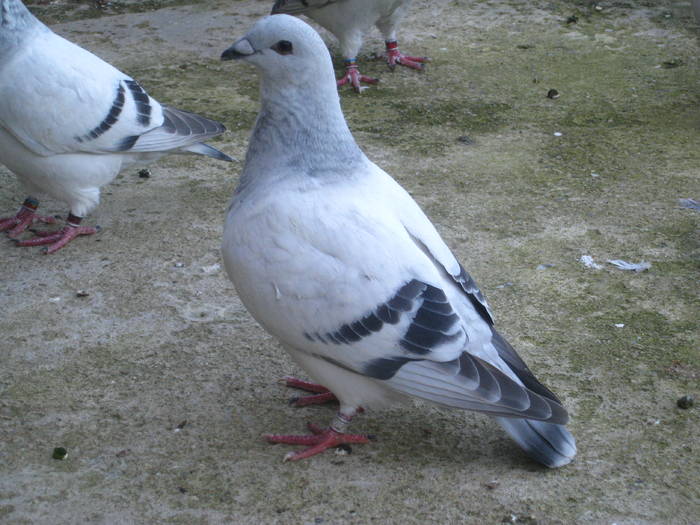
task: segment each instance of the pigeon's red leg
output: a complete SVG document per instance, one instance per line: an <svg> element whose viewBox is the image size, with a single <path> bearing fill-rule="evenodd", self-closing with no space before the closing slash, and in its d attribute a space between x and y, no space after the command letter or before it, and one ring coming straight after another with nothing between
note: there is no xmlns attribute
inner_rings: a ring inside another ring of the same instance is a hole
<svg viewBox="0 0 700 525"><path fill-rule="evenodd" d="M422 64L431 60L426 57L414 57L405 55L398 50L398 42L395 40L388 40L385 42L386 46L386 60L389 68L393 70L397 64L419 70L423 70L424 65Z"/></svg>
<svg viewBox="0 0 700 525"><path fill-rule="evenodd" d="M357 93L362 91L361 81L368 84L378 84L379 79L360 74L359 69L356 63L356 59L345 59L346 71L345 75L337 80L337 86L340 87L349 83Z"/></svg>
<svg viewBox="0 0 700 525"><path fill-rule="evenodd" d="M309 422L308 427L311 432L311 435L282 435L266 434L262 436L270 443L280 443L296 445L305 445L309 447L297 452L290 452L284 456L284 461L294 461L304 459L320 453L328 449L347 444L364 444L375 438L371 435L351 434L343 433L355 414L345 414L338 412L330 426L326 430Z"/></svg>
<svg viewBox="0 0 700 525"><path fill-rule="evenodd" d="M336 396L325 387L321 385L301 380L290 376L287 376L282 379L286 386L303 390L314 393L314 395L302 396L295 396L289 399L289 404L299 407L317 404L322 404L337 401Z"/></svg>
<svg viewBox="0 0 700 525"><path fill-rule="evenodd" d="M49 245L46 250L45 254L50 254L55 252L62 248L72 240L77 237L83 235L90 235L98 232L100 227L90 227L80 226L81 218L69 213L66 226L60 230L54 233L50 232L34 232L36 237L31 239L19 241L15 241L17 246L24 247L28 247L44 245Z"/></svg>
<svg viewBox="0 0 700 525"><path fill-rule="evenodd" d="M14 217L4 218L0 218L0 231L7 231L8 236L13 238L19 235L27 229L32 224L38 221L46 223L55 223L57 218L45 216L40 216L35 213L40 202L32 197L27 197L17 213Z"/></svg>

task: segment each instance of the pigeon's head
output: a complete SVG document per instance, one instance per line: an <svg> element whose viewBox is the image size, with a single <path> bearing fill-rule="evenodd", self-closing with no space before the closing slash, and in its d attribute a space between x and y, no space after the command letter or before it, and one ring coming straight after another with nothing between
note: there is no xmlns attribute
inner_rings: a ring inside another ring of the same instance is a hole
<svg viewBox="0 0 700 525"><path fill-rule="evenodd" d="M257 22L244 37L238 40L221 55L222 60L243 60L252 64L259 68L264 79L281 86L299 85L318 86L320 82L332 83L335 90L334 74L329 52L319 34L311 27L300 19L284 14L278 14L265 17Z"/></svg>

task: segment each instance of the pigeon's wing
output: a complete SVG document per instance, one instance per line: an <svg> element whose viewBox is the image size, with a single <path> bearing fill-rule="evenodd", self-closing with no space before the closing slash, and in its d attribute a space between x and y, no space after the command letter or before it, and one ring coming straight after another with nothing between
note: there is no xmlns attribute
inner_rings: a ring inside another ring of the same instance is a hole
<svg viewBox="0 0 700 525"><path fill-rule="evenodd" d="M184 147L194 143L198 143L225 132L225 127L219 123L196 114L162 105L163 119L162 125L139 136L130 150L136 152L142 152L165 151Z"/></svg>
<svg viewBox="0 0 700 525"><path fill-rule="evenodd" d="M395 186L392 191L399 199L393 202L400 202L400 206L395 207L396 213L400 215L402 222L414 241L433 262L440 268L460 287L467 298L485 321L490 325L494 324L493 314L484 296L474 280L458 261L440 236L434 226L410 196L396 183L392 180Z"/></svg>
<svg viewBox="0 0 700 525"><path fill-rule="evenodd" d="M345 0L276 0L272 9L271 14L300 14L310 9L314 9L324 7L327 5L343 1Z"/></svg>
<svg viewBox="0 0 700 525"><path fill-rule="evenodd" d="M385 174L368 183L364 196L355 199L354 208L347 211L340 204L334 207L333 216L337 223L328 225L335 234L316 235L312 240L319 255L314 256L314 282L308 284L316 290L313 294L292 293L296 307L310 312L306 319L288 324L286 334L277 334L283 341L342 368L371 377L398 391L446 405L485 412L494 415L524 417L560 423L566 422L566 412L559 403L524 384L499 357L491 342L493 332L485 304L475 287L464 287L459 266L444 245L428 220L409 195ZM296 237L289 246L299 261L290 261L293 275L308 274L308 259L300 253L302 242ZM318 217L314 217L303 231L318 231ZM291 342L291 330L304 335L304 341ZM281 286L280 301L289 293ZM298 280L292 284L298 292ZM307 220L297 216L294 221Z"/></svg>
<svg viewBox="0 0 700 525"><path fill-rule="evenodd" d="M36 154L44 156L62 153L86 152L90 153L141 152L164 151L190 145L222 132L224 127L208 119L170 108L165 109L134 80L91 53L49 31L40 33L0 69L0 125Z"/></svg>
<svg viewBox="0 0 700 525"><path fill-rule="evenodd" d="M506 364L511 372L516 375L519 381L530 390L560 405L561 403L557 396L539 381L516 351L494 327L494 320L493 315L484 296L473 279L456 259L435 228L410 196L397 184L395 194L406 196L402 198L395 198L392 202L396 203L396 212L400 214L402 222L414 241L438 268L442 269L449 278L457 284L474 309L489 326L491 334L489 344L497 353L499 358Z"/></svg>

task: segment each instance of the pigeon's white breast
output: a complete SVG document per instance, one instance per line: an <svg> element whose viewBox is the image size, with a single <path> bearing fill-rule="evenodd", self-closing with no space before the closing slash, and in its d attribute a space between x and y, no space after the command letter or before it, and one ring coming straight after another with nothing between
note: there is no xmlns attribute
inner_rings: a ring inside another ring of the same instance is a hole
<svg viewBox="0 0 700 525"><path fill-rule="evenodd" d="M380 302L388 300L406 280L408 275L416 275L416 266L426 266L420 273L440 279L436 270L410 239L402 225L386 206L377 201L370 184L361 185L356 182L303 191L282 185L249 195L242 201L234 202L226 222L223 244L223 255L226 268L243 302L252 314L267 330L288 343L303 345L305 332L324 332L336 330L341 325L373 310Z"/></svg>

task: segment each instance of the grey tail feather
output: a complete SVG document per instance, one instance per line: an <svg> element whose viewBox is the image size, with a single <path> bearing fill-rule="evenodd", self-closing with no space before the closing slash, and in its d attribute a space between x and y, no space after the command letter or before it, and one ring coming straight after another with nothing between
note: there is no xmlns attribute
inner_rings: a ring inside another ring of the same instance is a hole
<svg viewBox="0 0 700 525"><path fill-rule="evenodd" d="M495 417L497 421L525 452L533 459L550 468L555 468L568 464L576 454L576 446L574 436L562 425L519 418Z"/></svg>
<svg viewBox="0 0 700 525"><path fill-rule="evenodd" d="M182 148L180 150L207 156L217 159L229 162L233 162L235 159L227 155L213 147L205 143L196 143Z"/></svg>
<svg viewBox="0 0 700 525"><path fill-rule="evenodd" d="M272 8L271 13L272 15L277 14L298 14L304 12L310 8L304 0L276 0Z"/></svg>

